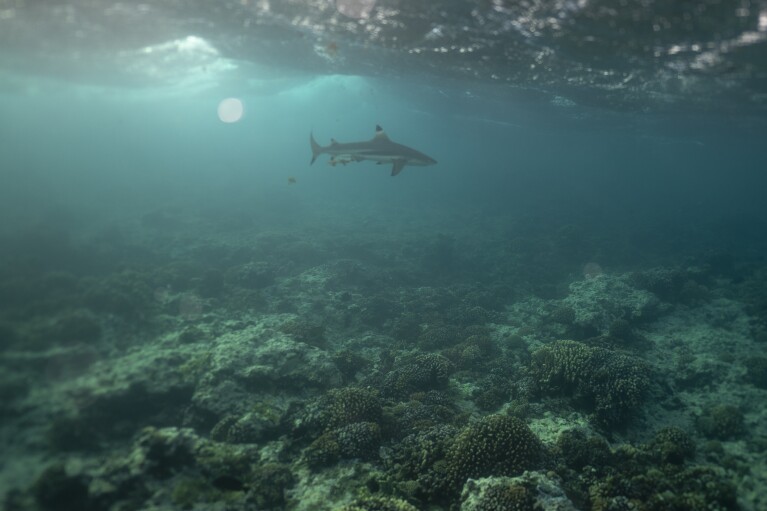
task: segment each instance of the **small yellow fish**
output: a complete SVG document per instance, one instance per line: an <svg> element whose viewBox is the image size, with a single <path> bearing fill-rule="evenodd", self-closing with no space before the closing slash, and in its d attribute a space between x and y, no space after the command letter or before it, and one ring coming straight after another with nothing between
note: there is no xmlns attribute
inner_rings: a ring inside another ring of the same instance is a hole
<svg viewBox="0 0 767 511"><path fill-rule="evenodd" d="M288 177L288 184L291 185L296 184L297 182L296 178L291 176L292 177Z"/></svg>

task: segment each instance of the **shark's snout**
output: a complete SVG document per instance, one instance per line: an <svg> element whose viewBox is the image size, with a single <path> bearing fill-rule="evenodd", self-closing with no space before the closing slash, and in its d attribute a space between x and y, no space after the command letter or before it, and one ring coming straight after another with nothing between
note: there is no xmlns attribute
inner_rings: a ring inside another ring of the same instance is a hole
<svg viewBox="0 0 767 511"><path fill-rule="evenodd" d="M423 154L418 157L410 160L408 162L409 165L420 166L427 166L434 165L438 163L435 159Z"/></svg>

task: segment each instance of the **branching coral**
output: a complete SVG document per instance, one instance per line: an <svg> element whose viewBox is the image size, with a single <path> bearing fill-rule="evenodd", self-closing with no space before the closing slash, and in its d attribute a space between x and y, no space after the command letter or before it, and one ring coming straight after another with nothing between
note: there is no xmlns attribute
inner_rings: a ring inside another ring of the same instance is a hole
<svg viewBox="0 0 767 511"><path fill-rule="evenodd" d="M641 407L650 383L650 372L648 366L639 359L602 348L592 347L573 341L558 341L541 348L532 354L531 367L531 374L541 390L545 392L571 395L585 404L592 411L597 422L606 426L620 424Z"/></svg>

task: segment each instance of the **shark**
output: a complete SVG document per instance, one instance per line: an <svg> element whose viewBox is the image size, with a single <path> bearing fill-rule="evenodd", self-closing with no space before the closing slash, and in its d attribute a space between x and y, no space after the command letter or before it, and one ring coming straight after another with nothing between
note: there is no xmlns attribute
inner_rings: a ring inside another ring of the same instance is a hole
<svg viewBox="0 0 767 511"><path fill-rule="evenodd" d="M375 135L371 140L362 142L341 143L332 138L330 145L322 147L318 144L310 132L310 139L312 158L310 164L313 164L319 155L328 153L331 157L330 164L335 166L338 162L343 164L368 160L383 164L392 163L391 177L398 175L406 165L415 166L427 166L437 164L436 160L412 148L392 141L380 126L376 125Z"/></svg>

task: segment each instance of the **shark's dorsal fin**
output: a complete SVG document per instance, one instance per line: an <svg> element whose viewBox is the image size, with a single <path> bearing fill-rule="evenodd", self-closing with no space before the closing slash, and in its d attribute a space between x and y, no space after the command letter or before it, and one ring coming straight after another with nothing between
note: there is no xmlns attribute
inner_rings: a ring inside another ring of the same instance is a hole
<svg viewBox="0 0 767 511"><path fill-rule="evenodd" d="M331 139L331 144L338 144L338 141L336 139L332 138Z"/></svg>
<svg viewBox="0 0 767 511"><path fill-rule="evenodd" d="M384 131L380 125L376 125L375 135L373 139L376 140L389 140L389 138Z"/></svg>

